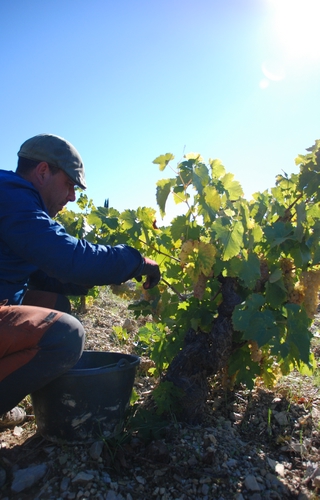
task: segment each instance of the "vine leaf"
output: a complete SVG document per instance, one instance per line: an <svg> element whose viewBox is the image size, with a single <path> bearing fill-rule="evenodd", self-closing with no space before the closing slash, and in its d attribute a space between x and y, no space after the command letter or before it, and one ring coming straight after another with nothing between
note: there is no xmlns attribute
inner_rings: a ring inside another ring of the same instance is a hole
<svg viewBox="0 0 320 500"><path fill-rule="evenodd" d="M244 193L243 192L241 184L238 181L234 180L234 175L230 173L227 173L221 180L222 183L225 190L228 194L229 198L237 200L238 198L242 197Z"/></svg>
<svg viewBox="0 0 320 500"><path fill-rule="evenodd" d="M199 163L194 169L192 179L193 184L197 190L199 194L202 194L203 188L209 184L210 180L208 173L208 168L203 163Z"/></svg>
<svg viewBox="0 0 320 500"><path fill-rule="evenodd" d="M229 357L231 358L229 360L228 371L228 375L232 376L237 373L237 380L241 380L242 382L246 384L247 388L251 390L254 386L254 380L260 371L258 363L252 361L251 357L250 352L247 346L245 346Z"/></svg>
<svg viewBox="0 0 320 500"><path fill-rule="evenodd" d="M185 269L187 273L194 283L198 280L200 274L202 273L206 276L210 276L212 272L212 267L215 262L216 248L210 243L206 243L193 240L189 240L183 244L181 250L180 256L181 264Z"/></svg>
<svg viewBox="0 0 320 500"><path fill-rule="evenodd" d="M136 235L141 235L141 225L139 219L138 220L136 211L128 209L121 213L122 221L122 225L123 229L125 229L131 237L138 236Z"/></svg>
<svg viewBox="0 0 320 500"><path fill-rule="evenodd" d="M275 324L275 319L271 311L267 309L263 311L262 309L265 304L265 299L261 294L253 293L243 303L235 307L232 318L234 329L237 331L243 332L243 338L250 340L256 340L259 346L263 345L267 342L266 337L272 338L272 332L267 333L268 330L272 330Z"/></svg>
<svg viewBox="0 0 320 500"><path fill-rule="evenodd" d="M225 167L222 165L221 160L217 159L211 160L213 159L209 159L209 161L211 168L212 178L218 178L218 179L225 174Z"/></svg>
<svg viewBox="0 0 320 500"><path fill-rule="evenodd" d="M240 278L243 282L245 286L249 288L253 288L260 277L260 261L257 255L253 253L249 253L247 260L241 260L235 257L230 262L230 269L232 276Z"/></svg>
<svg viewBox="0 0 320 500"><path fill-rule="evenodd" d="M157 185L156 194L157 203L159 207L161 216L164 217L165 215L165 207L168 196L171 190L171 188L175 183L175 179L161 179L155 184Z"/></svg>
<svg viewBox="0 0 320 500"><path fill-rule="evenodd" d="M159 156L154 160L153 161L154 164L158 164L159 166L159 170L162 171L164 170L170 161L174 159L174 155L170 153L166 153L165 155L161 155Z"/></svg>
<svg viewBox="0 0 320 500"><path fill-rule="evenodd" d="M281 304L286 301L287 296L287 292L284 286L283 281L282 279L274 283L267 282L266 285L266 301L270 306L272 308L277 309L280 303Z"/></svg>
<svg viewBox="0 0 320 500"><path fill-rule="evenodd" d="M287 240L292 238L293 234L292 227L288 227L284 222L278 221L272 226L266 226L264 229L264 233L268 243L269 243L271 248L278 246L285 242Z"/></svg>
<svg viewBox="0 0 320 500"><path fill-rule="evenodd" d="M204 197L207 204L207 205L211 208L216 212L220 209L221 201L220 195L215 187L208 185L203 190Z"/></svg>
<svg viewBox="0 0 320 500"><path fill-rule="evenodd" d="M308 322L307 315L304 309L295 304L286 304L287 316L287 325L288 331L287 342L291 342L295 347L296 352L294 356L298 361L300 360L305 363L309 365L310 348L310 344L311 334L308 328Z"/></svg>
<svg viewBox="0 0 320 500"><path fill-rule="evenodd" d="M233 226L227 226L222 219L218 219L213 226L217 238L222 242L223 248L222 259L226 261L238 255L243 245L243 239L244 229L243 225L241 221L236 221Z"/></svg>

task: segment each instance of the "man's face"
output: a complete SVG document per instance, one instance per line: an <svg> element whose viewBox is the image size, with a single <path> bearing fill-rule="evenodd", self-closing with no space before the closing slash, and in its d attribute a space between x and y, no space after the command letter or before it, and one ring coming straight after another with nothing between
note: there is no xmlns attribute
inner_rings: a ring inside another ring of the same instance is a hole
<svg viewBox="0 0 320 500"><path fill-rule="evenodd" d="M50 170L43 184L39 189L39 191L47 208L49 216L53 217L70 201L75 201L76 197L75 192L75 184L62 169L57 172L58 173L52 174Z"/></svg>

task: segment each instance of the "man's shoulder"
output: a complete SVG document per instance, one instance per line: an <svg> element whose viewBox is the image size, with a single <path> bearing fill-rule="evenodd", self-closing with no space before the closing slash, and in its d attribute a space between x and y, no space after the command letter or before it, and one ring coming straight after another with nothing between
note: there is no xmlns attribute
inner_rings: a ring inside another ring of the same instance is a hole
<svg viewBox="0 0 320 500"><path fill-rule="evenodd" d="M3 179L9 179L18 177L16 173L12 171L8 170L0 169L0 177Z"/></svg>
<svg viewBox="0 0 320 500"><path fill-rule="evenodd" d="M22 204L27 202L29 204L33 202L39 203L39 196L38 191L34 188L32 184L13 171L5 170L0 170L0 203L2 208L4 204L5 205L10 205L20 203Z"/></svg>
<svg viewBox="0 0 320 500"><path fill-rule="evenodd" d="M16 187L33 188L32 184L27 181L15 172L13 171L0 169L0 185L7 188L12 187Z"/></svg>

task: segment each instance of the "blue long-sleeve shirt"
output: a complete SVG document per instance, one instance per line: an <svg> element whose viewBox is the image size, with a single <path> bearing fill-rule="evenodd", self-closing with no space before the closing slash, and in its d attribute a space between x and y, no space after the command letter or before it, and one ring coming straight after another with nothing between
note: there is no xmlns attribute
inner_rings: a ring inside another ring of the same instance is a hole
<svg viewBox="0 0 320 500"><path fill-rule="evenodd" d="M140 275L143 265L143 259L140 253L135 249L126 245L113 246L92 244L85 240L76 238L68 234L58 222L50 218L41 196L31 183L20 177L16 172L0 170L0 301L7 299L9 304L20 304L27 289L31 275L35 276L37 281L46 284L46 289L72 295L77 286L96 285L119 284Z"/></svg>

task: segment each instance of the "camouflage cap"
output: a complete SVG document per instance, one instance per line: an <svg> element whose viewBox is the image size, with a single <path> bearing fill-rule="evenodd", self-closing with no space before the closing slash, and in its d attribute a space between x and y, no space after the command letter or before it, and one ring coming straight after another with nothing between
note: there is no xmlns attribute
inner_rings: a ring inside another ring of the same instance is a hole
<svg viewBox="0 0 320 500"><path fill-rule="evenodd" d="M80 155L73 145L64 139L55 135L49 134L39 134L25 141L21 146L18 155L20 157L47 162L50 165L62 169L75 183L77 185L83 189L86 189L85 173L83 163Z"/></svg>

